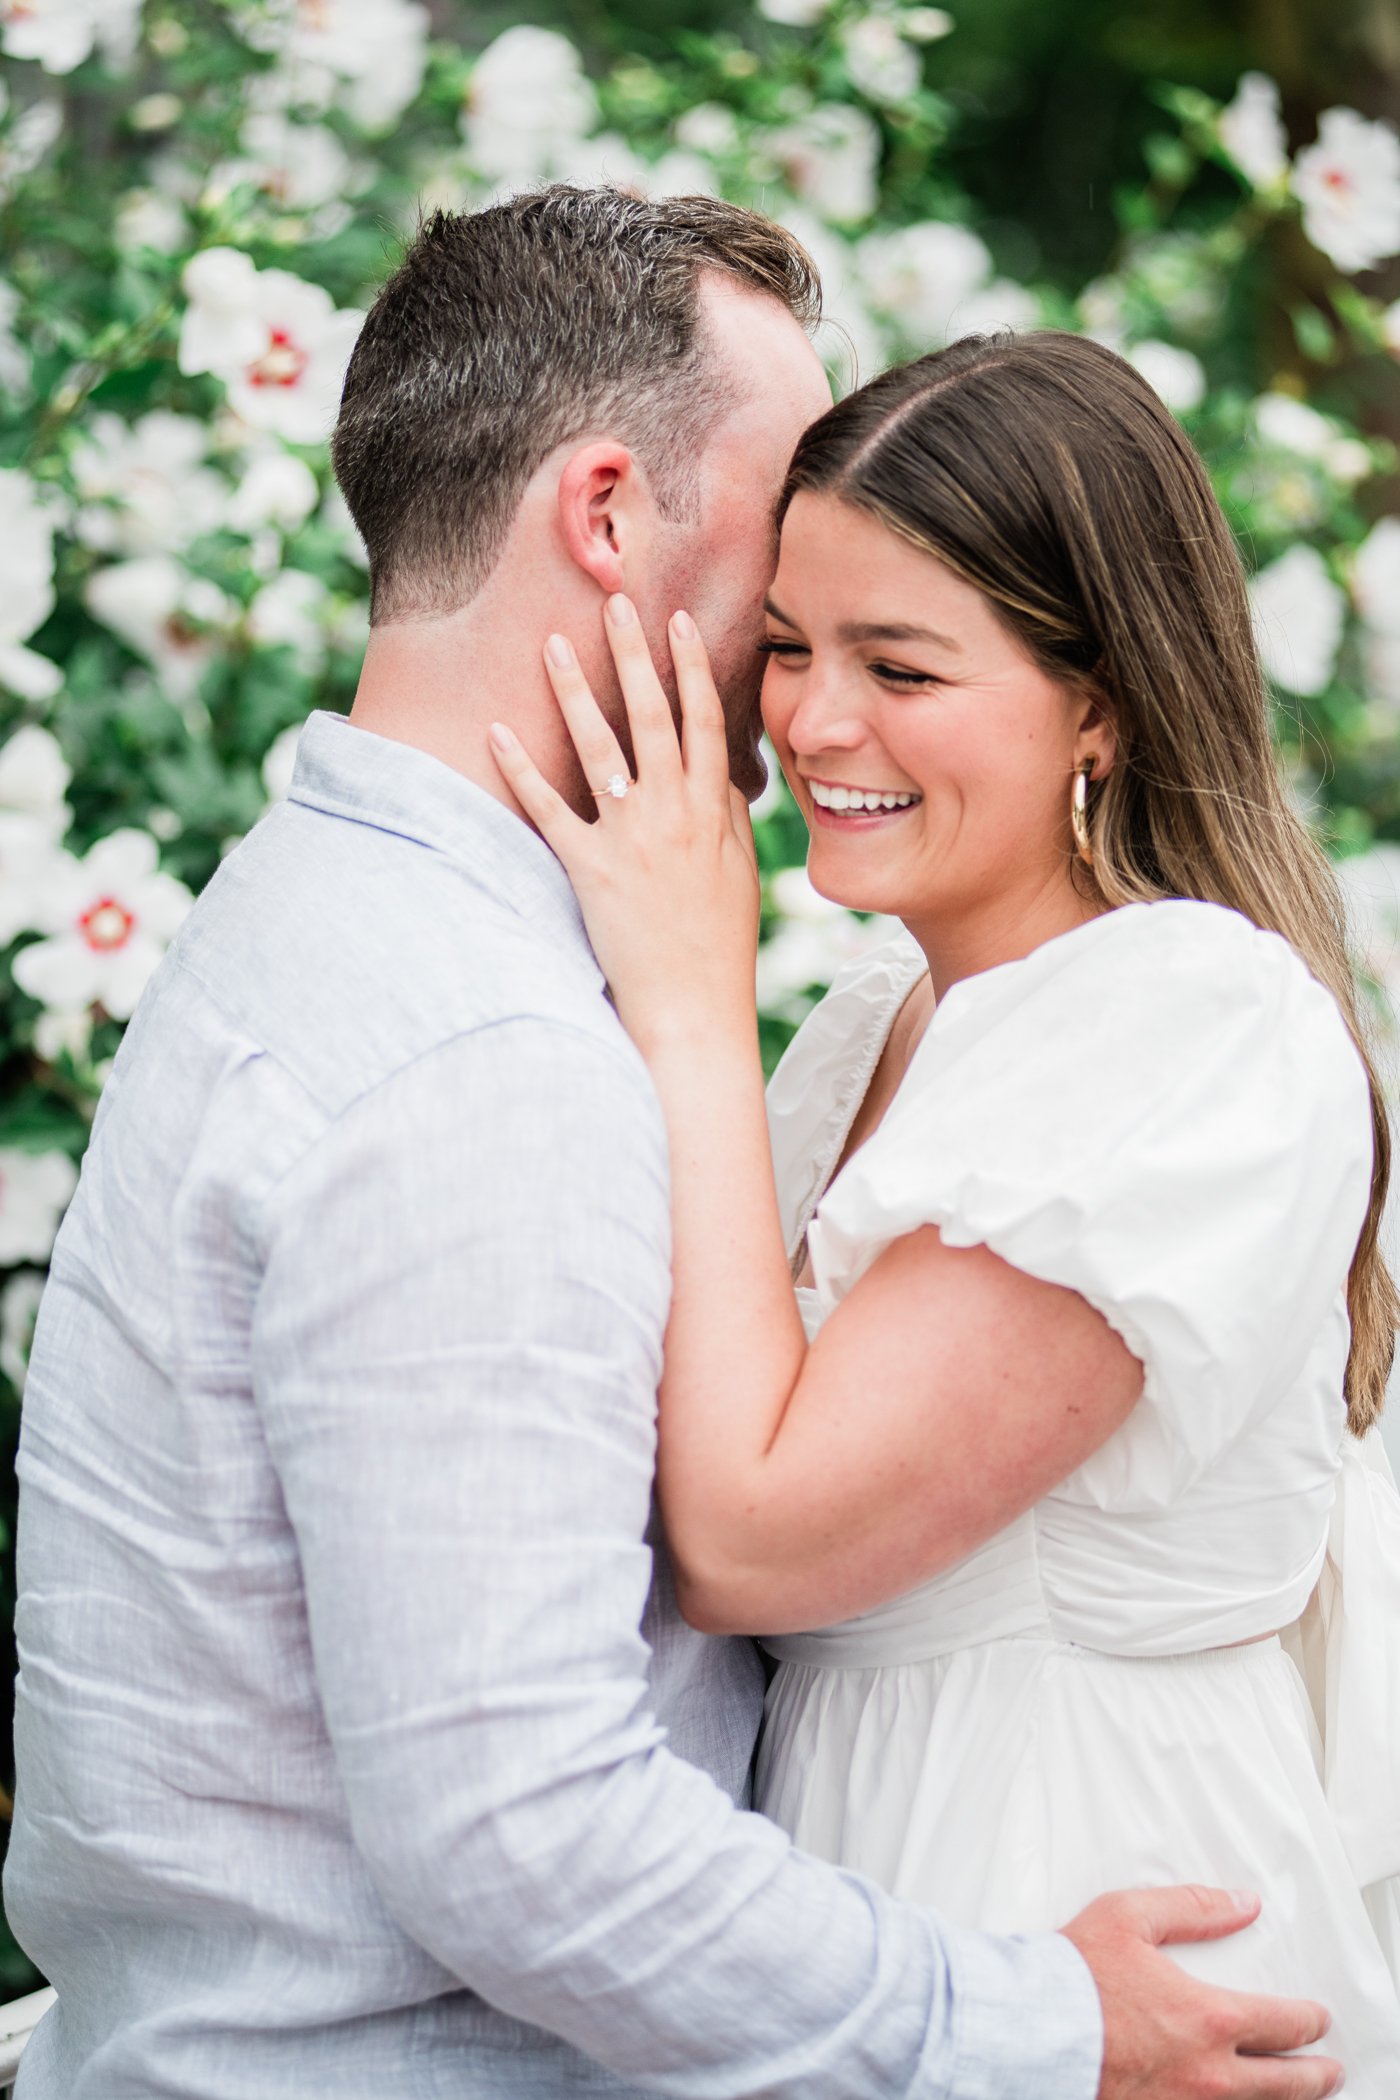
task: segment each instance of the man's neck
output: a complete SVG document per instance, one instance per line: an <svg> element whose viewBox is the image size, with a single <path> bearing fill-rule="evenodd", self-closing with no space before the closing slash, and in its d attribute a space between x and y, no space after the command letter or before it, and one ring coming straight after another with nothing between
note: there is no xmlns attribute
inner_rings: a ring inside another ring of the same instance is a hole
<svg viewBox="0 0 1400 2100"><path fill-rule="evenodd" d="M486 738L491 721L501 719L515 727L548 777L562 787L567 776L567 754L561 749L562 726L532 639L481 633L478 622L460 614L420 622L402 621L372 629L350 718L353 725L421 750L455 770L518 815L522 813L497 769Z"/></svg>

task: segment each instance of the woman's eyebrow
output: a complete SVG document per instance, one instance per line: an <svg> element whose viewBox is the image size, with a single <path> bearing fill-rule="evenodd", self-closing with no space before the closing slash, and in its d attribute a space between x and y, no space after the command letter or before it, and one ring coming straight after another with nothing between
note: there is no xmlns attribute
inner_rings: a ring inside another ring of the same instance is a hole
<svg viewBox="0 0 1400 2100"><path fill-rule="evenodd" d="M961 653L961 645L950 637L915 624L895 622L846 622L837 628L838 639L846 643L877 641L903 642L920 641L932 643L955 653ZM770 595L764 598L764 610L779 623L795 631L800 631L799 624L779 607Z"/></svg>
<svg viewBox="0 0 1400 2100"><path fill-rule="evenodd" d="M916 624L897 622L847 622L837 628L838 639L848 643L875 641L905 642L914 641L930 642L954 653L961 653L961 645L950 637Z"/></svg>

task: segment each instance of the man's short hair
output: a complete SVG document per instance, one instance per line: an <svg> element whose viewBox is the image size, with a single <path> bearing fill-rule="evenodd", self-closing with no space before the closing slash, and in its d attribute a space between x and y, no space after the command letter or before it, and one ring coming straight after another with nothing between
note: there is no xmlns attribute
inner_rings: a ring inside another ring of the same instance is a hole
<svg viewBox="0 0 1400 2100"><path fill-rule="evenodd" d="M780 301L805 328L820 318L820 287L813 264L791 234L758 214L705 196L650 201L612 188L586 190L559 185L466 213L437 212L427 219L369 313L349 364L332 451L336 475L369 554L375 623L444 614L469 601L491 573L531 475L558 445L593 434L615 436L633 450L650 474L662 514L683 519L694 513L699 452L733 395L702 324L698 279L711 270Z"/></svg>

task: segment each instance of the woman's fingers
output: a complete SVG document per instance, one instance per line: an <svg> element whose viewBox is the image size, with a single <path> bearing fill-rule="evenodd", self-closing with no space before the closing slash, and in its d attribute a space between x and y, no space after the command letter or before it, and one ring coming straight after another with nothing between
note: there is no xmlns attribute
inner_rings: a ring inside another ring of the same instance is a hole
<svg viewBox="0 0 1400 2100"><path fill-rule="evenodd" d="M639 780L645 778L652 787L678 779L681 769L680 750L670 706L654 665L646 638L632 601L622 594L614 594L606 603L604 625L627 711Z"/></svg>
<svg viewBox="0 0 1400 2100"><path fill-rule="evenodd" d="M515 734L504 724L494 723L489 726L488 738L495 762L519 805L568 870L572 870L577 849L589 839L591 826L578 818L554 788L546 781Z"/></svg>
<svg viewBox="0 0 1400 2100"><path fill-rule="evenodd" d="M590 789L597 795L603 795L610 780L620 775L629 780L632 774L615 733L602 713L585 678L573 648L564 635L550 635L544 653L546 671Z"/></svg>
<svg viewBox="0 0 1400 2100"><path fill-rule="evenodd" d="M657 791L687 783L703 797L723 802L729 792L728 727L709 666L708 654L690 615L682 611L673 616L668 636L681 706L684 754L667 697L655 669L645 634L630 600L617 593L605 603L604 624L628 716L638 782L645 781L653 799ZM601 798L616 776L630 777L630 769L617 736L599 707L568 638L551 634L544 651L546 671L590 789Z"/></svg>
<svg viewBox="0 0 1400 2100"><path fill-rule="evenodd" d="M670 620L669 639L681 705L684 763L687 776L702 792L723 796L729 791L729 760L727 728L723 708L713 680L706 647L690 614L678 610Z"/></svg>

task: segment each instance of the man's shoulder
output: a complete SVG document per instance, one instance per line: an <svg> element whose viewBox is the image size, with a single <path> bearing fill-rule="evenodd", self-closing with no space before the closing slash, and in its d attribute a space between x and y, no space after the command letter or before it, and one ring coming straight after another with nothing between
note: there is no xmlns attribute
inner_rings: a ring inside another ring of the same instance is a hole
<svg viewBox="0 0 1400 2100"><path fill-rule="evenodd" d="M452 1039L509 1023L534 1023L614 1047L638 1073L585 941L565 944L453 859L415 839L285 805L266 817L222 867L192 912L166 963L170 980L193 979L239 1038L268 1054L328 1116Z"/></svg>

